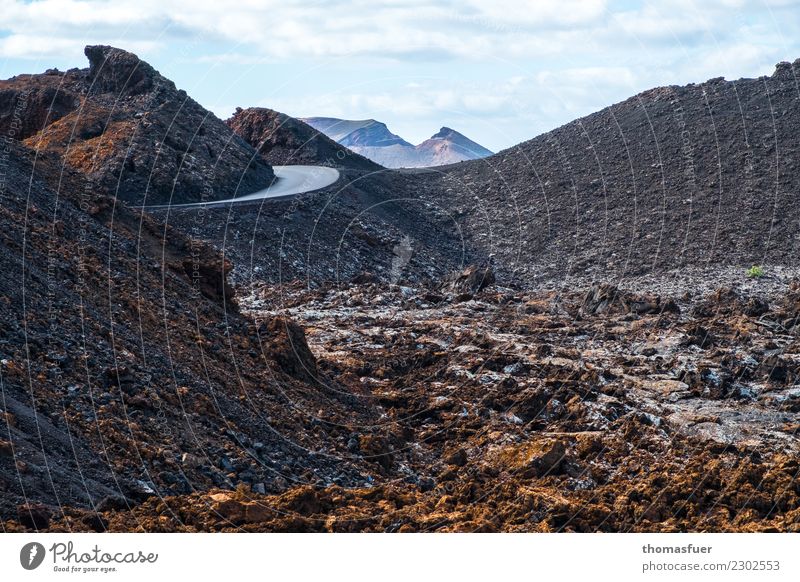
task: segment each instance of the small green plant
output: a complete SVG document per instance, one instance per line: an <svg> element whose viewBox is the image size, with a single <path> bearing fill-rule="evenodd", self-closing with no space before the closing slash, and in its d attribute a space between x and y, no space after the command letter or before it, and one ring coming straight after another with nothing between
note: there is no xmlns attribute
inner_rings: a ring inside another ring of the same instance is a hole
<svg viewBox="0 0 800 582"><path fill-rule="evenodd" d="M747 270L746 275L750 278L758 278L763 277L765 273L764 268L759 265L753 265Z"/></svg>

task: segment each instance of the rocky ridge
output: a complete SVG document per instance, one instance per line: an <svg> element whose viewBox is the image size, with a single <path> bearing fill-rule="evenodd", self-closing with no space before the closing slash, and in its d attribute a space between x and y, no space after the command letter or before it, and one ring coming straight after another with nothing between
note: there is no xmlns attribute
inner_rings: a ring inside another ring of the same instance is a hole
<svg viewBox="0 0 800 582"><path fill-rule="evenodd" d="M0 82L0 131L41 154L53 156L64 165L85 175L97 189L113 193L120 200L135 204L165 204L229 198L238 193L248 193L267 187L274 177L271 167L256 155L255 150L236 135L221 121L134 54L109 46L88 46L85 51L90 65L88 69L74 69L64 72L53 70L37 75L22 75Z"/></svg>

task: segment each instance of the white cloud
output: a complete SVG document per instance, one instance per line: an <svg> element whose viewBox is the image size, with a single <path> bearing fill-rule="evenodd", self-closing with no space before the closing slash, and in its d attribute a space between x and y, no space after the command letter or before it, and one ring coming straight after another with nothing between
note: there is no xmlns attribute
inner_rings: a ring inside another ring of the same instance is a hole
<svg viewBox="0 0 800 582"><path fill-rule="evenodd" d="M144 5L144 10L137 9L134 2L88 2L84 0L38 0L29 3L18 0L12 0L4 3L3 11L0 17L0 25L21 25L58 29L73 26L118 25L122 23L132 23L144 21L155 12Z"/></svg>
<svg viewBox="0 0 800 582"><path fill-rule="evenodd" d="M442 124L456 123L448 120L457 119L459 127L467 121L477 124L478 120L497 131L513 135L505 145L527 138L574 118L590 113L635 91L637 80L635 72L623 67L591 67L543 71L531 76L519 76L485 82L421 79L412 83L404 83L389 90L370 90L364 86L323 94L306 94L299 97L271 96L261 104L297 116L326 116L356 119L372 117L388 123L392 129L410 141L420 141L428 137ZM497 147L497 141L486 144Z"/></svg>
<svg viewBox="0 0 800 582"><path fill-rule="evenodd" d="M7 58L48 58L61 57L66 54L73 55L81 55L87 43L85 39L64 37L40 34L35 35L25 34L14 34L0 39L0 54ZM138 40L126 42L126 49L136 52L147 52L153 50L157 43Z"/></svg>
<svg viewBox="0 0 800 582"><path fill-rule="evenodd" d="M0 20L0 30L7 33L5 56L34 58L59 50L71 50L88 37L110 38L128 47L143 43L168 45L172 37L197 43L233 43L242 49L220 51L242 55L240 62L307 57L387 58L412 62L451 58L461 60L612 57L622 49L637 46L645 50L661 51L665 44L686 51L731 41L755 19L766 21L772 29L783 28L785 38L792 38L800 27L793 0L644 0L639 7L618 9L604 0L433 0L341 0L335 3L300 0L239 0L235 3L201 0L4 0Z"/></svg>
<svg viewBox="0 0 800 582"><path fill-rule="evenodd" d="M425 55L471 58L519 53L520 48L530 52L549 47L547 42L537 42L533 36L506 42L503 36L585 26L598 22L604 15L605 0L541 0L534 2L511 0L482 1L430 0L411 0L401 3L390 0L345 0L332 7L329 3L292 0L258 2L250 0L227 3L205 0L41 0L6 0L0 19L0 28L17 35L53 33L67 43L88 29L97 31L104 29L124 30L133 40L142 35L150 38L171 27L207 38L247 44L266 56L289 58L295 56L378 56L415 59ZM41 52L31 45L31 57Z"/></svg>

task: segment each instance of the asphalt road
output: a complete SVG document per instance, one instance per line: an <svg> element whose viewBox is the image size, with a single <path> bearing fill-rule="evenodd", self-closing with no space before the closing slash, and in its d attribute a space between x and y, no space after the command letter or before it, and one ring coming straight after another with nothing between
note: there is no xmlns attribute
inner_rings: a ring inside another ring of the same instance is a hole
<svg viewBox="0 0 800 582"><path fill-rule="evenodd" d="M329 167L315 166L294 165L290 166L273 166L276 179L270 187L256 192L228 199L197 203L150 206L144 208L173 208L206 207L248 202L271 198L282 198L314 191L328 186L339 180L339 171Z"/></svg>

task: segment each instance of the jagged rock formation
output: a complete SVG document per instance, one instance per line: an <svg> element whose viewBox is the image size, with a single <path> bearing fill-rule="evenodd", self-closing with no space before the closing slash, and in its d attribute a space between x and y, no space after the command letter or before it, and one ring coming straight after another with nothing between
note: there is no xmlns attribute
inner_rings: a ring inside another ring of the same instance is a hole
<svg viewBox="0 0 800 582"><path fill-rule="evenodd" d="M52 70L40 75L22 75L0 82L0 130L42 154L57 156L64 164L88 176L95 187L113 193L121 200L136 204L180 203L229 198L238 193L248 193L267 187L274 176L269 165L259 158L253 149L219 120L134 54L107 46L88 46L85 51L90 63L89 69L73 69L63 73Z"/></svg>
<svg viewBox="0 0 800 582"><path fill-rule="evenodd" d="M268 164L276 165L308 164L367 171L374 171L382 169L379 165L346 148L299 120L273 110L264 108L239 109L226 123L233 131L256 149Z"/></svg>
<svg viewBox="0 0 800 582"><path fill-rule="evenodd" d="M451 128L443 127L429 139L416 146L389 131L385 124L372 119L359 121L320 117L302 118L307 123L340 144L388 168L409 168L439 166L490 156L492 152Z"/></svg>

